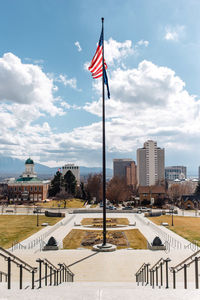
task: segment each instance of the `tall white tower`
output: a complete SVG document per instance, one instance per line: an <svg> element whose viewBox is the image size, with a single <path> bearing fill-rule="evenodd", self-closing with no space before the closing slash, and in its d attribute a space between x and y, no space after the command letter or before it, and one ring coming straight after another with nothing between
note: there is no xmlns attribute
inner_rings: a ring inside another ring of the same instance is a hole
<svg viewBox="0 0 200 300"><path fill-rule="evenodd" d="M25 163L25 173L24 171L21 177L25 178L28 177L30 178L37 177L37 175L34 171L34 161L30 158L28 158Z"/></svg>
<svg viewBox="0 0 200 300"><path fill-rule="evenodd" d="M138 181L139 185L144 186L149 186L158 184L159 182L165 178L164 167L164 149L157 147L157 142L150 140L149 140L144 143L144 147L142 148L137 149L137 166L138 164L137 173Z"/></svg>

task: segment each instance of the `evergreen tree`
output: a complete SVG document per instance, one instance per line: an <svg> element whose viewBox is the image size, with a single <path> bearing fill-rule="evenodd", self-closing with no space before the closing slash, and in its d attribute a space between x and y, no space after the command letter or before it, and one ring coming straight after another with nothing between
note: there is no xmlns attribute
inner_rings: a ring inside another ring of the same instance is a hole
<svg viewBox="0 0 200 300"><path fill-rule="evenodd" d="M194 195L199 196L200 196L200 180L197 185L195 190Z"/></svg>
<svg viewBox="0 0 200 300"><path fill-rule="evenodd" d="M50 197L55 196L56 196L56 194L60 192L61 188L62 180L62 174L58 171L57 171L52 180L51 183L49 190L49 195Z"/></svg>
<svg viewBox="0 0 200 300"><path fill-rule="evenodd" d="M85 189L84 184L82 181L80 185L82 197L83 200L87 200L85 199L87 198Z"/></svg>
<svg viewBox="0 0 200 300"><path fill-rule="evenodd" d="M75 195L76 191L76 186L77 184L76 179L72 172L69 170L64 176L64 183L63 181L65 188L65 192L66 190L69 194L74 195Z"/></svg>

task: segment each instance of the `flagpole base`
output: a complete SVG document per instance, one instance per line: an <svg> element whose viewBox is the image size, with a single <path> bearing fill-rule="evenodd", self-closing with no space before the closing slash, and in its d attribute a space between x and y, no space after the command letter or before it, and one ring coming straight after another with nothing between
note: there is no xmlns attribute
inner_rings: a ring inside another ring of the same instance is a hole
<svg viewBox="0 0 200 300"><path fill-rule="evenodd" d="M114 245L107 243L105 245L101 244L94 245L92 249L93 251L100 252L111 252L116 251L117 247Z"/></svg>

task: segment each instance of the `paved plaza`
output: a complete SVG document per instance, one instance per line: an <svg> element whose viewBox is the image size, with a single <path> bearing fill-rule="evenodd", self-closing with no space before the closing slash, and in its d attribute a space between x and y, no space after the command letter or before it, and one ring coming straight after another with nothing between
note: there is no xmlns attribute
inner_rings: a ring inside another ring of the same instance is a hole
<svg viewBox="0 0 200 300"><path fill-rule="evenodd" d="M107 213L107 218L119 218L123 217L128 218L131 225L122 228L128 230L138 228L150 244L157 235L167 246L166 251L137 250L129 249L120 250L110 253L97 253L83 248L72 250L42 251L43 246L51 236L54 236L61 248L64 237L73 229L85 229L81 224L82 218L98 218L102 216L98 213L85 213L77 214L67 213L66 217L53 226L49 226L45 227L41 230L16 246L12 253L27 262L32 266L37 267L36 259L41 258L46 258L54 264L64 263L69 266L72 271L75 275L74 281L71 285L67 283L57 287L52 287L51 299L59 292L66 290L71 299L95 299L123 299L122 294L126 295L126 299L139 299L135 296L144 295L139 298L144 300L149 291L154 299L166 299L160 289L156 292L149 288L137 288L135 280L135 273L144 262L152 264L151 266L161 258L171 258L169 266L175 266L184 259L193 254L195 249L191 247L191 243L164 227L156 225L146 218L141 214L128 213L124 214L115 212L117 213ZM188 272L188 280L191 286L191 291L187 290L181 298L176 298L182 294L183 283L183 271L177 277L177 285L181 288L181 292L170 290L166 295L171 297L167 299L186 299L184 295L190 295L187 293L194 293L192 299L197 299L194 288L194 271L192 266ZM48 293L48 289L44 287L38 291L31 291L29 287L30 294L25 290L21 299L25 299L26 295L37 295L37 299L42 299L45 293ZM3 294L1 299L17 299L12 297L12 292L7 290L5 286L1 284L0 288ZM12 283L14 288L19 276L19 269L13 265L12 270ZM30 273L24 272L23 277L24 282L31 282ZM2 264L1 267L2 271L6 271L7 265L5 261L1 260ZM172 274L170 271L170 282L172 282ZM17 295L20 295L20 291L16 288ZM57 299L66 299L60 295ZM78 290L78 295L74 292ZM155 292L158 297L155 298Z"/></svg>

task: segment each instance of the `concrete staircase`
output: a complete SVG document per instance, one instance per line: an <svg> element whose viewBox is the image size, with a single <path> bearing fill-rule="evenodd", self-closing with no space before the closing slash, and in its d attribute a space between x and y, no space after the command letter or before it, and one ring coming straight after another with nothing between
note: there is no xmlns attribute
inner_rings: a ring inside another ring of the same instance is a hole
<svg viewBox="0 0 200 300"><path fill-rule="evenodd" d="M163 288L157 288L153 289L149 286L138 286L134 283L126 282L77 282L71 283L67 282L69 283L64 283L58 286L51 286L43 287L40 289L31 290L29 283L24 285L24 289L19 291L18 284L13 283L11 290L7 290L6 284L1 282L0 287L0 299L21 299L19 300L27 299L45 299L52 300L56 299L83 300L131 300L135 299L142 300L179 300L184 300L188 299L195 300L200 300L200 294L199 290L195 290L194 288L190 288L185 291L182 287L182 283L178 284L176 291L171 288L167 289Z"/></svg>

